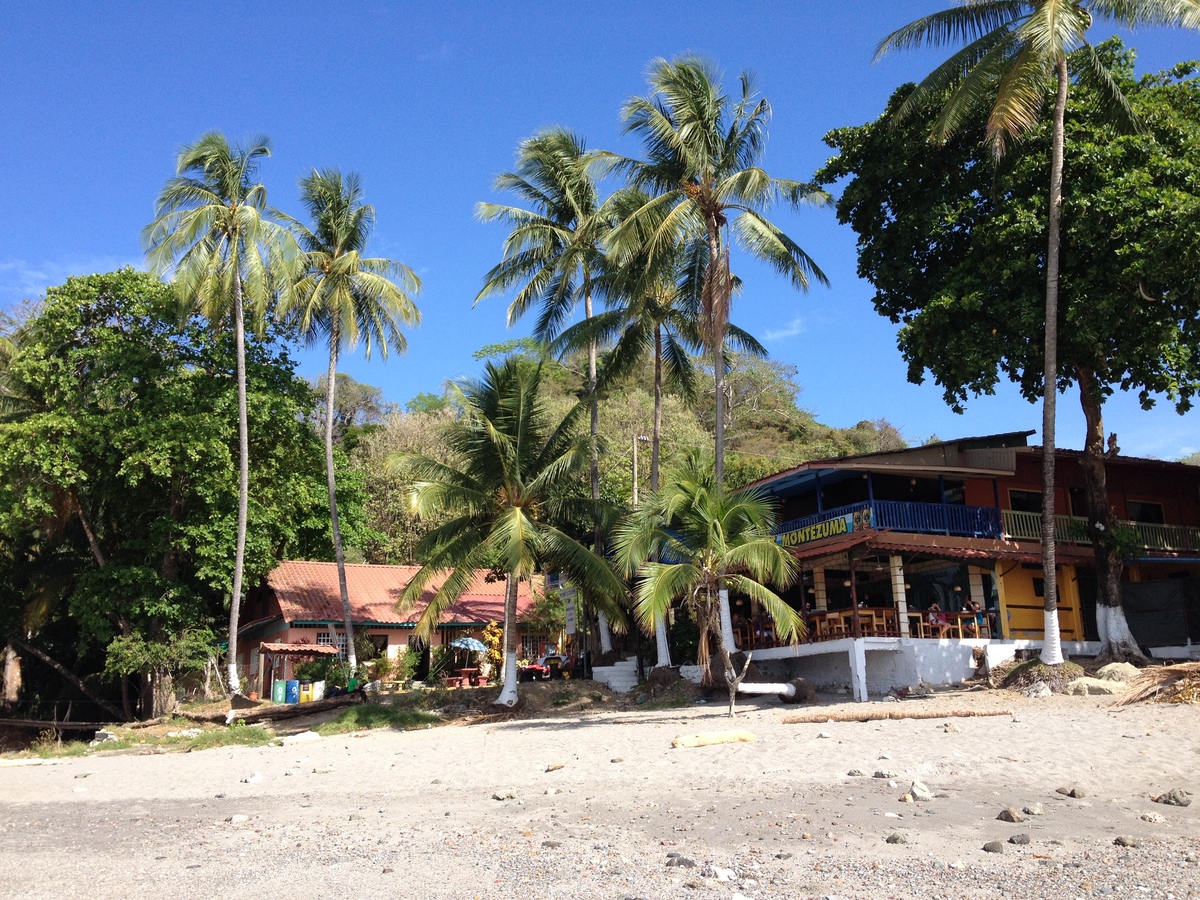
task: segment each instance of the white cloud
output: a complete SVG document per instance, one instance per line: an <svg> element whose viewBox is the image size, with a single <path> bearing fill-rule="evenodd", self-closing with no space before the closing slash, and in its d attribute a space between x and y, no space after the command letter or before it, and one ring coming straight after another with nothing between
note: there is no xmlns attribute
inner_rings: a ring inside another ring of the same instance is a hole
<svg viewBox="0 0 1200 900"><path fill-rule="evenodd" d="M144 269L143 259L123 259L115 257L94 257L86 259L63 261L44 260L35 262L14 259L0 260L0 308L12 308L27 300L36 300L44 294L47 288L63 284L69 276L113 271L125 266Z"/></svg>
<svg viewBox="0 0 1200 900"><path fill-rule="evenodd" d="M802 317L796 317L784 327L780 329L765 332L764 339L768 341L774 341L796 336L804 332L806 329L804 321Z"/></svg>

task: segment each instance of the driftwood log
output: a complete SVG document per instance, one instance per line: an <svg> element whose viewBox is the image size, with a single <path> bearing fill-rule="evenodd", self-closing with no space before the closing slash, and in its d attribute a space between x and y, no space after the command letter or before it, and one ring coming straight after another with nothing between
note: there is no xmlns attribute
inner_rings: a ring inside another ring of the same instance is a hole
<svg viewBox="0 0 1200 900"><path fill-rule="evenodd" d="M221 724L231 724L236 721L248 724L296 718L321 712L338 709L366 702L365 696L360 690L348 694L327 699L299 704L263 704L252 708L232 709L228 712L192 713L181 711L177 714L192 721Z"/></svg>
<svg viewBox="0 0 1200 900"><path fill-rule="evenodd" d="M787 716L782 719L783 724L818 724L830 721L839 722L867 722L885 720L954 718L966 717L1009 716L1013 714L1011 710L915 710L889 709L866 712L823 712L800 714Z"/></svg>

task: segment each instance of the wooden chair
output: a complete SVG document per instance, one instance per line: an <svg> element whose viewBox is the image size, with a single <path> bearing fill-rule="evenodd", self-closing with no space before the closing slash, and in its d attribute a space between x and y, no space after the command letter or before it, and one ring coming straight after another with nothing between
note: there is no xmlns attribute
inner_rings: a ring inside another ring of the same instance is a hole
<svg viewBox="0 0 1200 900"><path fill-rule="evenodd" d="M927 637L927 625L925 615L920 612L909 612L908 616L910 637L923 638Z"/></svg>
<svg viewBox="0 0 1200 900"><path fill-rule="evenodd" d="M846 622L839 613L834 612L825 614L825 633L828 639L832 639L846 635Z"/></svg>

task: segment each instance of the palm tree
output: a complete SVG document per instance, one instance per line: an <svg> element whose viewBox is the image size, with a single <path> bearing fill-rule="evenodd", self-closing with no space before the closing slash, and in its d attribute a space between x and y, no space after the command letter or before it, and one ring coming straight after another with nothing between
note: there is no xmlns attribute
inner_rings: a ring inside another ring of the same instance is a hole
<svg viewBox="0 0 1200 900"><path fill-rule="evenodd" d="M533 334L547 345L554 340L582 300L585 319L592 318L594 282L604 262L603 240L607 227L593 171L597 156L587 151L582 137L557 127L542 131L518 144L516 171L500 174L494 185L498 192L512 191L531 208L480 202L476 214L485 222L500 221L513 227L504 245L503 260L488 272L475 303L488 296L517 289L506 315L510 328L535 306L541 307ZM597 369L597 347L594 341L588 344L587 385L592 445L589 470L593 502L600 500ZM604 610L599 611L602 652L611 651L611 639ZM598 553L602 550L602 531L597 524L592 535Z"/></svg>
<svg viewBox="0 0 1200 900"><path fill-rule="evenodd" d="M1115 80L1085 35L1097 14L1129 29L1142 25L1176 25L1200 29L1199 0L959 0L958 6L916 20L887 36L877 47L876 60L894 50L963 42L967 44L928 75L895 114L902 118L934 98L946 98L931 133L930 140L943 141L956 131L979 104L991 106L985 135L997 159L1007 151L1009 141L1034 128L1039 118L1051 75L1056 87L1053 109L1045 287L1042 447L1042 547L1044 586L1044 636L1041 661L1049 666L1063 663L1057 608L1055 528L1055 425L1058 372L1057 343L1059 264L1064 158L1064 124L1071 72L1093 84L1118 123L1137 130L1140 126Z"/></svg>
<svg viewBox="0 0 1200 900"><path fill-rule="evenodd" d="M237 671L237 634L242 588L248 501L249 461L245 361L245 322L247 301L253 322L260 322L273 295L288 288L292 280L294 243L285 229L272 219L278 215L266 205L266 188L255 180L259 161L271 154L268 138L256 138L245 147L231 146L221 132L210 132L178 154L176 175L163 188L156 205L156 218L142 233L150 262L158 275L171 270L174 289L186 310L198 310L214 323L231 316L235 333L239 423L239 486L235 558L230 601L230 629L228 647L228 690L241 692Z"/></svg>
<svg viewBox="0 0 1200 900"><path fill-rule="evenodd" d="M622 111L627 130L642 137L648 159L642 161L605 157L628 173L634 185L651 193L651 200L615 228L609 240L620 257L645 248L654 256L691 239L703 239L708 248L701 286L699 330L707 350L713 355L716 400L715 466L718 484L724 482L724 412L722 352L727 332L734 281L730 269L730 234L740 246L791 279L794 286L806 292L812 280L828 285L828 279L806 252L763 214L780 198L796 208L803 204L828 205L831 197L817 185L769 176L760 166L772 107L765 98L757 98L749 73L740 75L741 94L736 101L723 93L719 75L707 61L690 56L673 61L659 59L652 64L649 80L653 95L629 99Z"/></svg>
<svg viewBox="0 0 1200 900"><path fill-rule="evenodd" d="M606 258L603 273L597 278L597 288L605 298L609 309L564 331L552 347L559 354L593 344L613 347L598 383L602 392L610 381L627 375L649 352L653 360L653 413L651 445L650 491L658 492L660 474L663 388L669 385L689 403L696 399L696 368L692 353L703 345L697 327L700 290L708 249L706 241L694 240L689 244L672 245L655 254L644 244L621 265ZM607 205L617 223L642 209L651 198L633 187L614 193ZM727 335L745 351L757 355L766 355L766 350L752 336L730 323ZM655 621L659 666L670 666L665 616Z"/></svg>
<svg viewBox="0 0 1200 900"><path fill-rule="evenodd" d="M363 256L375 221L375 207L364 203L360 179L354 172L344 177L338 170L316 170L300 181L301 199L312 221L313 229L291 219L289 225L303 252L303 273L288 301L280 305L279 314L292 322L310 344L324 338L329 346L329 365L326 380L325 451L332 534L343 611L349 669L352 675L358 670L337 503L333 443L338 358L343 348L353 350L362 342L367 359L376 345L385 359L390 348L403 353L408 346L401 326L420 324L420 314L411 297L420 290L420 281L409 267L390 259Z"/></svg>
<svg viewBox="0 0 1200 900"><path fill-rule="evenodd" d="M602 505L573 495L572 489L589 456L588 437L579 435L575 424L584 407L580 403L559 424L549 421L539 394L541 367L519 359L487 364L483 380L450 387L463 415L448 426L445 443L462 464L455 465L408 453L393 458L392 466L413 481L412 505L420 516L449 515L449 520L434 528L418 545L417 555L424 563L399 599L402 605L416 601L435 578L451 570L419 619L416 635L427 637L436 628L442 611L463 593L479 569L496 569L505 572L504 686L495 703L512 707L517 701L517 598L519 582L548 566L561 571L600 600L614 604L626 589L604 560L573 539L567 531L575 523L610 519Z"/></svg>
<svg viewBox="0 0 1200 900"><path fill-rule="evenodd" d="M709 665L708 639L711 633L720 644L732 717L737 687L746 671L736 675L729 648L720 640L719 591L731 586L763 605L774 620L778 635L796 641L804 631L801 617L766 585L787 587L794 579L798 567L793 557L773 539L774 511L767 494L753 490L727 494L717 478L710 459L693 451L669 474L662 489L617 529L615 544L620 565L627 574L638 574L635 613L644 624L665 615L673 602L680 599L695 612L700 633L698 663L707 673Z"/></svg>

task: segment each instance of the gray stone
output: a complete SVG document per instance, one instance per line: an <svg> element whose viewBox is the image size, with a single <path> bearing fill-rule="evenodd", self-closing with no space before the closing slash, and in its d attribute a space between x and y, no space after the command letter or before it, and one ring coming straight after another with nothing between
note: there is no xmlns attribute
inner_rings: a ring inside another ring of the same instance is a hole
<svg viewBox="0 0 1200 900"><path fill-rule="evenodd" d="M1152 824L1162 824L1166 822L1166 817L1157 813L1149 812L1151 813L1146 813L1140 816L1140 819Z"/></svg>
<svg viewBox="0 0 1200 900"><path fill-rule="evenodd" d="M1100 679L1127 683L1132 681L1139 676L1140 670L1131 664L1122 662L1117 662L1103 666L1097 671L1097 675Z"/></svg>
<svg viewBox="0 0 1200 900"><path fill-rule="evenodd" d="M621 763L623 762L623 758L619 757L615 757L610 760L611 763L616 764Z"/></svg>
<svg viewBox="0 0 1200 900"><path fill-rule="evenodd" d="M1176 788L1156 797L1152 798L1154 801L1162 804L1186 807L1190 805L1192 801L1190 792L1183 789Z"/></svg>
<svg viewBox="0 0 1200 900"><path fill-rule="evenodd" d="M776 859L784 860L792 858L793 854L788 852L782 852L774 855Z"/></svg>
<svg viewBox="0 0 1200 900"><path fill-rule="evenodd" d="M1030 835L1026 833L1020 833L1012 835L1008 840L1008 843L1021 846L1029 845L1031 841Z"/></svg>
<svg viewBox="0 0 1200 900"><path fill-rule="evenodd" d="M666 865L670 867L695 868L696 864L694 860L680 855L670 855L667 860Z"/></svg>
<svg viewBox="0 0 1200 900"><path fill-rule="evenodd" d="M866 773L862 770L856 768L851 770L846 774L851 777L865 777Z"/></svg>
<svg viewBox="0 0 1200 900"><path fill-rule="evenodd" d="M237 814L226 817L225 821L232 824L242 824L249 821L249 816L244 814Z"/></svg>
<svg viewBox="0 0 1200 900"><path fill-rule="evenodd" d="M1052 690L1043 681L1038 681L1031 685L1025 692L1028 697L1037 699L1040 698L1046 698L1052 696Z"/></svg>
<svg viewBox="0 0 1200 900"><path fill-rule="evenodd" d="M886 837L886 842L890 844L908 844L908 836L901 832L895 832Z"/></svg>
<svg viewBox="0 0 1200 900"><path fill-rule="evenodd" d="M1000 812L996 817L998 820L1013 823L1020 823L1024 821L1024 817L1019 810L1014 807L1007 807Z"/></svg>
<svg viewBox="0 0 1200 900"><path fill-rule="evenodd" d="M1004 844L999 841L989 841L983 845L982 849L986 852L1000 854L1004 853Z"/></svg>
<svg viewBox="0 0 1200 900"><path fill-rule="evenodd" d="M1113 695L1123 693L1126 688L1126 684L1122 682L1089 677L1084 676L1068 683L1064 692L1069 695Z"/></svg>
<svg viewBox="0 0 1200 900"><path fill-rule="evenodd" d="M1087 796L1087 792L1081 787L1077 785L1071 785L1057 788L1056 793L1075 799L1081 799Z"/></svg>
<svg viewBox="0 0 1200 900"><path fill-rule="evenodd" d="M887 770L877 770L874 774L873 778L884 779L892 779L896 777L896 774Z"/></svg>
<svg viewBox="0 0 1200 900"><path fill-rule="evenodd" d="M1023 813L1030 816L1039 816L1044 814L1044 809L1040 801L1026 805L1022 810Z"/></svg>
<svg viewBox="0 0 1200 900"><path fill-rule="evenodd" d="M960 726L953 722L949 722L944 724L944 733L960 733L962 729Z"/></svg>
<svg viewBox="0 0 1200 900"><path fill-rule="evenodd" d="M925 784L919 781L914 781L909 792L912 796L913 800L919 802L931 802L934 798L933 794Z"/></svg>
<svg viewBox="0 0 1200 900"><path fill-rule="evenodd" d="M1140 840L1130 835L1119 835L1113 841L1114 845L1129 848L1136 848L1140 846Z"/></svg>
<svg viewBox="0 0 1200 900"><path fill-rule="evenodd" d="M560 841L548 840L544 840L541 845L543 848L552 849L556 849L562 846L562 844Z"/></svg>
<svg viewBox="0 0 1200 900"><path fill-rule="evenodd" d="M492 800L503 801L517 799L514 791L510 789L503 789L505 790L500 790L492 794Z"/></svg>

